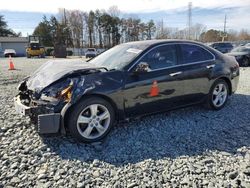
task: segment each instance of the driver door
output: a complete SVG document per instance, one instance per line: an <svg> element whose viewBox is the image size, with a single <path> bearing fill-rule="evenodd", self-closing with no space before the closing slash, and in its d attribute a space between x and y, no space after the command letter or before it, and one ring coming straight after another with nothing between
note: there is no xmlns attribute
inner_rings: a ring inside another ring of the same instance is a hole
<svg viewBox="0 0 250 188"><path fill-rule="evenodd" d="M134 116L160 111L171 108L182 104L180 98L182 95L182 90L183 86L179 80L180 66L175 66L178 65L177 50L176 45L172 44L168 44L155 47L148 52L147 52L138 60L136 64L128 73L127 79L125 85L124 91L125 103L125 110L127 116ZM140 64L148 64L148 69L138 71L136 70Z"/></svg>

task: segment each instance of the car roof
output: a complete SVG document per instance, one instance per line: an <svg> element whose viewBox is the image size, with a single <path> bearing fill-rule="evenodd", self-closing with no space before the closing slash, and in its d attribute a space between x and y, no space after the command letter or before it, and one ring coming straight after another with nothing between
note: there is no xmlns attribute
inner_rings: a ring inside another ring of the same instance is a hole
<svg viewBox="0 0 250 188"><path fill-rule="evenodd" d="M138 41L128 42L125 44L151 44L166 43L181 43L185 42L192 43L202 44L202 43L191 40L182 40L178 39L180 40L176 39L157 39L155 40L148 40Z"/></svg>
<svg viewBox="0 0 250 188"><path fill-rule="evenodd" d="M171 43L187 43L200 44L205 45L202 43L190 40L182 40L178 39L180 40L174 39L159 39L157 40L149 40L139 41L135 41L126 43L124 44L129 44L134 45L132 44L139 45L154 45L158 44Z"/></svg>
<svg viewBox="0 0 250 188"><path fill-rule="evenodd" d="M16 51L13 49L5 49L5 51Z"/></svg>
<svg viewBox="0 0 250 188"><path fill-rule="evenodd" d="M214 44L233 44L230 42L213 42L215 43L211 43Z"/></svg>

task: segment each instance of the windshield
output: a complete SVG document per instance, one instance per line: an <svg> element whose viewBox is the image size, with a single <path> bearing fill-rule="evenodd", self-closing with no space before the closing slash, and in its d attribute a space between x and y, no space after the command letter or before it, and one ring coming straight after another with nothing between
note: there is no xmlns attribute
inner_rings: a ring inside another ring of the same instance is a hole
<svg viewBox="0 0 250 188"><path fill-rule="evenodd" d="M122 44L112 48L101 54L95 58L90 61L89 62L94 64L99 67L105 67L110 70L113 69L117 69L121 70L122 69L127 65L145 49L150 45L148 44L140 44L142 45L136 44Z"/></svg>
<svg viewBox="0 0 250 188"><path fill-rule="evenodd" d="M95 52L95 49L87 49L87 51L91 52Z"/></svg>
<svg viewBox="0 0 250 188"><path fill-rule="evenodd" d="M238 47L234 48L231 52L250 52L250 48L242 47Z"/></svg>

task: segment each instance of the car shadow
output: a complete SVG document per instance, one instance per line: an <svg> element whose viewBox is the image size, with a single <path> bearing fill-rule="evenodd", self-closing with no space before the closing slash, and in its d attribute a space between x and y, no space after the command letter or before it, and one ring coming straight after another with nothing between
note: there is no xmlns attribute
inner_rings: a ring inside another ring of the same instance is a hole
<svg viewBox="0 0 250 188"><path fill-rule="evenodd" d="M129 123L120 124L115 127L103 142L99 143L89 144L80 143L69 137L62 137L44 138L44 142L52 151L63 159L76 160L87 162L91 162L95 159L115 165L124 165L129 163L133 164L148 159L161 159L166 157L173 159L184 155L189 156L199 155L205 152L214 151L220 151L227 152L232 154L236 153L238 149L244 146L250 147L250 95L234 94L229 100L225 107L219 111L208 110L200 106L195 106L168 112L156 115L145 117L140 120L135 120Z"/></svg>

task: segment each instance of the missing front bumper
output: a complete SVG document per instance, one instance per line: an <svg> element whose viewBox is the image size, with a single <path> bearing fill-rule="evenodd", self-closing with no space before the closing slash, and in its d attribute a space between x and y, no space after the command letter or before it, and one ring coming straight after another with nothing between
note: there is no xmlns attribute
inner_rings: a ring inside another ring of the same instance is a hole
<svg viewBox="0 0 250 188"><path fill-rule="evenodd" d="M22 104L19 96L18 96L14 98L14 104L16 112L22 115L29 115L30 113L31 108Z"/></svg>
<svg viewBox="0 0 250 188"><path fill-rule="evenodd" d="M16 111L20 114L26 116L28 115L33 121L36 126L35 126L37 131L39 134L43 134L58 133L60 128L61 114L59 113L45 113L43 112L47 110L42 110L41 107L30 107L23 104L22 103L19 96L18 96L14 98L14 103Z"/></svg>

